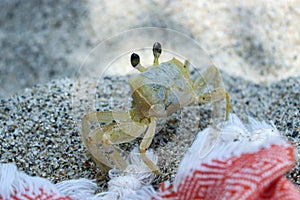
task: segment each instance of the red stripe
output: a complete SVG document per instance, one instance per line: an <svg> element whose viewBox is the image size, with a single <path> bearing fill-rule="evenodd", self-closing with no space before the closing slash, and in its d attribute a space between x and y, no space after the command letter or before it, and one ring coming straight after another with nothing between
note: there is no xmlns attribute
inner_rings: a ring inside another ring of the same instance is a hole
<svg viewBox="0 0 300 200"><path fill-rule="evenodd" d="M232 157L226 160L213 160L209 163L202 163L199 168L195 170L183 179L176 189L177 193L168 193L163 186L161 191L166 191L162 197L184 200L187 199L221 199L225 194L229 195L226 199L267 199L263 196L273 197L277 196L278 200L282 195L276 193L286 193L291 187L294 191L296 188L291 183L285 180L285 181L278 182L284 173L293 166L294 160L294 151L292 147L281 146L275 145L271 145L271 147L262 149L253 153L246 153L242 154L238 157ZM291 199L300 199L300 194L298 190L294 195L289 195ZM276 183L280 185L275 188ZM286 184L289 187L285 187Z"/></svg>

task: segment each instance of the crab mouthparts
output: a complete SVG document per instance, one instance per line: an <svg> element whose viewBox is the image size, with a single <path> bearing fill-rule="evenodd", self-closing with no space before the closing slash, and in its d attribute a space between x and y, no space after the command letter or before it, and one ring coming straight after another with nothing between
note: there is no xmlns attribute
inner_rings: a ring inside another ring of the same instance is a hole
<svg viewBox="0 0 300 200"><path fill-rule="evenodd" d="M165 109L165 106L161 104L155 104L154 106L153 104L149 110L149 116L155 116L160 118L167 117L167 113Z"/></svg>

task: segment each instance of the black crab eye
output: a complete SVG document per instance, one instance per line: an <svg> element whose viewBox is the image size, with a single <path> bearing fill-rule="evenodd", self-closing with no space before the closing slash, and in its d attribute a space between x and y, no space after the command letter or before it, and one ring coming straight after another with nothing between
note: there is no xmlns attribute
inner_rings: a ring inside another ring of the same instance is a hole
<svg viewBox="0 0 300 200"><path fill-rule="evenodd" d="M130 59L131 60L131 64L134 68L135 67L140 63L140 58L138 54L134 53L133 52Z"/></svg>
<svg viewBox="0 0 300 200"><path fill-rule="evenodd" d="M155 57L159 57L162 51L162 48L160 43L159 42L155 42L153 46L153 53Z"/></svg>

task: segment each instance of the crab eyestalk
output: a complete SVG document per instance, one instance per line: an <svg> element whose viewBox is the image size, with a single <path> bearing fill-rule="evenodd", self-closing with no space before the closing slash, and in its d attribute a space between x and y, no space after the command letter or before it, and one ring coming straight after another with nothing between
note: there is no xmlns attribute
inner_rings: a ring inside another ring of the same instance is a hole
<svg viewBox="0 0 300 200"><path fill-rule="evenodd" d="M132 53L131 58L131 63L134 68L139 64L140 64L140 58L138 54L134 53Z"/></svg>
<svg viewBox="0 0 300 200"><path fill-rule="evenodd" d="M162 51L162 48L160 43L159 42L155 42L153 46L154 63L154 65L158 65L159 64L158 59Z"/></svg>
<svg viewBox="0 0 300 200"><path fill-rule="evenodd" d="M141 72L146 71L146 70L140 63L140 58L138 54L134 53L132 53L130 60L131 61L131 65L135 68Z"/></svg>

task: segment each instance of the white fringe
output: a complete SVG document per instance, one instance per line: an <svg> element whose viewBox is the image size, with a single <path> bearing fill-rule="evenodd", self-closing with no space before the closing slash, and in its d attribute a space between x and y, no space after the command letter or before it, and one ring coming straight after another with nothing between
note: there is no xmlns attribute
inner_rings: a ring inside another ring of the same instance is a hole
<svg viewBox="0 0 300 200"><path fill-rule="evenodd" d="M10 164L0 164L0 193L2 197L3 200L8 200L10 199L10 195L17 191L16 197L21 198L20 194L25 193L32 194L33 192L38 193L39 193L39 188L43 188L46 193L50 193L52 192L59 195L60 193L52 183L46 179L38 177L33 177L29 176L22 172L18 172L16 167L14 164L8 163ZM25 188L30 189L27 191L25 191Z"/></svg>
<svg viewBox="0 0 300 200"><path fill-rule="evenodd" d="M94 198L96 196L94 195L96 188L97 190L97 185L92 181L87 179L81 178L83 179L73 180L69 180L61 182L56 184L57 188L60 193L70 197L73 199L71 200L84 200L82 199L90 200Z"/></svg>
<svg viewBox="0 0 300 200"><path fill-rule="evenodd" d="M141 199L146 200L146 197L151 200L151 196L155 196L155 192L151 184L155 177L155 175L142 160L138 151L138 148L134 148L130 153L127 160L129 164L125 171L123 172L113 169L109 171L109 176L111 179L108 183L108 192L104 192L96 195L96 197L92 200L113 200L130 199L134 199L136 200ZM151 149L146 152L146 156L155 164L157 164L158 159L156 155L155 155Z"/></svg>
<svg viewBox="0 0 300 200"><path fill-rule="evenodd" d="M32 195L32 193L38 194L41 187L46 194L54 193L56 198L64 196L68 196L76 200L84 199L88 199L94 197L94 192L96 188L96 184L92 181L85 179L74 180L68 181L64 181L55 185L46 179L38 177L29 176L22 172L17 171L17 167L12 163L6 164L0 164L0 194L3 200L11 200L10 196L15 193L18 198L22 199L21 194L27 194Z"/></svg>

